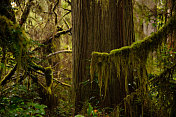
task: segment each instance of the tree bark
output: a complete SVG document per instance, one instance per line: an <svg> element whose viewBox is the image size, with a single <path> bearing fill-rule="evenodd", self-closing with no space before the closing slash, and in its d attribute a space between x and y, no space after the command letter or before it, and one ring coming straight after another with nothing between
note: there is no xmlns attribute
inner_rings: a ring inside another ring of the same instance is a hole
<svg viewBox="0 0 176 117"><path fill-rule="evenodd" d="M110 50L118 48L129 45L134 42L133 21L133 15L132 0L111 0L107 1L99 0L100 1L94 0L73 0L72 3L72 15L73 21L72 19L73 29L73 71L73 82L75 94L75 111L76 113L80 111L83 105L83 102L90 98L90 84L83 86L83 82L87 81L90 77L89 69L91 54L93 51L104 52L109 52ZM104 101L107 102L107 106L113 105L113 102L111 102L111 96ZM112 89L118 87L119 83L117 80L113 83L117 86L110 89ZM119 95L118 95L116 102L117 104L120 100ZM115 94L110 94L113 95Z"/></svg>

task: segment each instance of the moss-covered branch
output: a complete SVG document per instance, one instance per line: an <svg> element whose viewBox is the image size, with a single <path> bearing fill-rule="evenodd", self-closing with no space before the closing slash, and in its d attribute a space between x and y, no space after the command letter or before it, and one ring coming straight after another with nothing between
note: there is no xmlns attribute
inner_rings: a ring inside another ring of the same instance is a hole
<svg viewBox="0 0 176 117"><path fill-rule="evenodd" d="M96 78L98 79L98 84L100 88L100 95L104 95L104 98L110 99L117 102L116 105L119 105L122 100L123 102L125 107L125 111L131 112L135 112L135 111L131 104L132 100L135 100L134 97L140 97L140 99L146 99L148 96L148 79L146 67L147 60L149 53L155 50L160 46L167 40L167 36L175 30L176 30L176 15L175 15L169 19L168 23L163 26L158 32L154 33L150 36L141 41L136 42L129 46L121 47L123 48L113 50L109 53L93 52L92 55L90 67L91 80L93 83L93 79ZM141 89L137 91L136 93L136 89ZM168 73L163 73L164 75ZM128 109L126 110L127 105ZM130 87L134 87L133 89Z"/></svg>
<svg viewBox="0 0 176 117"><path fill-rule="evenodd" d="M36 64L33 62L30 64L30 67L34 68L33 69L42 71L44 73L46 82L46 88L49 94L51 94L51 88L53 81L53 73L51 67L47 67L45 68L41 66Z"/></svg>
<svg viewBox="0 0 176 117"><path fill-rule="evenodd" d="M171 17L167 24L166 24L159 30L155 33L152 34L144 39L140 41L138 41L134 43L130 46L126 46L119 49L112 50L110 53L104 53L94 52L93 51L92 56L96 55L94 56L102 56L106 55L111 56L119 54L119 55L123 55L129 53L131 51L133 51L137 53L145 51L145 53L147 53L152 50L156 49L165 39L166 41L166 38L165 37L174 30L176 30L176 15L172 16L174 17Z"/></svg>
<svg viewBox="0 0 176 117"><path fill-rule="evenodd" d="M91 79L93 82L93 78L97 76L95 74L99 75L98 76L98 82L99 80L100 93L102 88L103 88L105 93L104 95L106 95L106 91L108 86L112 84L114 80L117 80L116 84L120 89L125 91L127 96L130 92L129 91L129 87L128 85L133 83L134 81L136 84L136 88L139 87L143 87L142 94L145 95L146 93L147 74L146 69L146 61L148 56L150 52L156 49L160 46L162 42L166 40L167 35L171 33L174 30L176 30L176 15L172 16L174 17L171 17L167 24L165 25L159 30L155 33L141 41L136 42L134 43L130 46L126 46L119 49L112 50L110 53L106 53L94 52L92 54L90 69Z"/></svg>
<svg viewBox="0 0 176 117"><path fill-rule="evenodd" d="M5 85L6 84L8 80L12 79L11 78L14 74L17 69L17 63L14 68L3 78L1 79L0 84L1 85Z"/></svg>
<svg viewBox="0 0 176 117"><path fill-rule="evenodd" d="M45 73L45 68L40 65L35 64L37 63L32 62L28 65L30 65L30 67L34 68L32 69L43 71L41 72Z"/></svg>
<svg viewBox="0 0 176 117"><path fill-rule="evenodd" d="M72 86L68 84L60 81L55 78L53 79L62 85L70 88Z"/></svg>

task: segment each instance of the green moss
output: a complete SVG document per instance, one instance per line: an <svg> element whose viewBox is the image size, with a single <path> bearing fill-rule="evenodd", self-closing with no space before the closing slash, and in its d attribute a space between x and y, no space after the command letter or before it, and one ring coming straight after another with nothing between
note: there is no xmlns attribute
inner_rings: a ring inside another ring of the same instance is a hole
<svg viewBox="0 0 176 117"><path fill-rule="evenodd" d="M125 46L119 49L115 49L110 52L110 55L128 55L130 53L131 47L132 46Z"/></svg>
<svg viewBox="0 0 176 117"><path fill-rule="evenodd" d="M104 79L104 84L105 94L106 96L106 90L108 86L108 81L110 85L113 78L111 72L115 70L116 68L117 79L118 77L120 84L124 79L125 83L126 84L121 84L119 85L125 86L125 90L127 95L129 93L128 88L128 84L132 74L133 76L137 82L137 86L142 87L141 92L142 94L146 94L146 85L147 81L146 68L146 63L149 53L150 52L158 48L161 44L161 43L167 39L166 36L175 29L176 25L176 16L173 16L166 25L161 28L158 32L154 33L150 36L145 38L144 40L133 43L131 46L126 46L119 49L115 49L108 53L93 52L92 54L90 70L91 77L91 81L93 81L94 75L94 74L98 74L98 78L100 90L100 93L103 85L103 81ZM121 79L121 76L124 76L123 79Z"/></svg>
<svg viewBox="0 0 176 117"><path fill-rule="evenodd" d="M31 62L30 65L33 69L43 71L41 72L45 73L45 68L40 65L35 64L37 63Z"/></svg>
<svg viewBox="0 0 176 117"><path fill-rule="evenodd" d="M52 68L51 67L47 67L45 68L41 66L36 64L33 62L31 64L30 62L30 67L31 67L35 70L37 71L38 70L42 71L44 73L46 82L46 88L45 88L50 95L51 93L51 88L53 81L53 75Z"/></svg>
<svg viewBox="0 0 176 117"><path fill-rule="evenodd" d="M46 69L45 67L45 73L46 83L47 87L51 87L53 80L53 73L51 67L47 67Z"/></svg>
<svg viewBox="0 0 176 117"><path fill-rule="evenodd" d="M51 93L51 88L53 81L53 73L51 67L46 67L45 70L45 76L47 89L49 93L50 95Z"/></svg>
<svg viewBox="0 0 176 117"><path fill-rule="evenodd" d="M15 57L18 66L17 67L17 73L20 69L21 65L24 61L27 61L23 59L27 59L24 57L27 51L28 51L27 49L27 45L29 41L28 40L26 35L24 31L19 25L15 24L13 24L13 22L6 17L4 16L0 16L0 47L5 48L8 52L12 52L14 57ZM23 58L22 56L23 54Z"/></svg>
<svg viewBox="0 0 176 117"><path fill-rule="evenodd" d="M20 28L20 26L16 24L13 24L13 22L4 16L0 16L0 43L1 41L0 46L3 47L1 46L8 48L10 52L11 52L17 57L21 53L20 51L24 50L27 43L27 40L24 30Z"/></svg>

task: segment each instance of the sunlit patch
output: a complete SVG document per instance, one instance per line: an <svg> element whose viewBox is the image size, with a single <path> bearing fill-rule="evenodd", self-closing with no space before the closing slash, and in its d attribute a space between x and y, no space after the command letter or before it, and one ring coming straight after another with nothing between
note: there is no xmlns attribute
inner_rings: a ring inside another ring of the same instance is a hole
<svg viewBox="0 0 176 117"><path fill-rule="evenodd" d="M14 8L18 5L14 2L11 2L12 9L13 8Z"/></svg>

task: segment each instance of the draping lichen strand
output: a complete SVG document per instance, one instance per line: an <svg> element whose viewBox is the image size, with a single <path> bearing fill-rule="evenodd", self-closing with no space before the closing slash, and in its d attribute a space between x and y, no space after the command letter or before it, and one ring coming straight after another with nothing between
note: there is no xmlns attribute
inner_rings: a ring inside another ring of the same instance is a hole
<svg viewBox="0 0 176 117"><path fill-rule="evenodd" d="M107 84L108 80L106 79L109 79L107 74L108 74L108 69L109 71L108 66L106 63L108 62L108 53L100 53L100 55L99 53L100 57L97 57L95 53L95 56L92 56L92 60L91 63L92 65L95 64L95 67L90 66L92 67L90 67L91 77L92 78L94 77L94 73L95 71L98 75L98 78L100 90L100 95L101 93L102 83L102 79L105 79L105 84ZM93 79L90 80L93 81Z"/></svg>
<svg viewBox="0 0 176 117"><path fill-rule="evenodd" d="M113 63L115 65L116 73L120 83L121 83L122 78L120 74L123 74L125 79L125 83L126 84L119 84L125 86L126 95L128 95L128 84L131 83L130 80L136 81L136 88L140 90L139 91L140 96L145 96L146 94L147 84L147 80L146 63L149 53L150 52L158 48L165 39L166 41L166 36L174 30L175 30L176 26L176 16L173 16L168 22L166 25L161 28L158 32L154 33L150 36L141 41L133 43L131 46L121 47L123 48L113 50L109 53L92 52L92 56L90 68L91 79L93 82L94 75L98 73L98 78L100 89L100 93L103 87L105 91L105 96L106 94L106 90L108 86L108 82L112 82L110 81L114 78L110 75L114 68ZM131 101L127 100L132 98L126 98L126 102L128 103ZM102 85L102 81L104 81L104 85Z"/></svg>
<svg viewBox="0 0 176 117"><path fill-rule="evenodd" d="M110 78L114 78L111 75L111 69L114 69L113 65L115 65L116 73L120 83L122 82L120 81L124 79L121 78L121 71L124 75L125 84L121 84L119 85L124 85L125 87L126 94L128 94L128 84L129 84L128 80L131 74L129 74L130 70L136 70L137 73L133 72L132 71L133 75L134 76L138 77L140 83L142 83L144 79L142 79L142 76L146 76L144 71L144 73L141 73L140 71L140 67L141 69L144 63L145 65L145 60L143 63L140 57L138 60L133 54L136 54L129 48L131 47L123 47L123 48L111 51L111 53L101 53L95 52L92 54L91 69L91 80L93 81L94 74L98 73L98 78L100 90L101 93L102 85L103 87L102 82L104 79L104 84L105 94L103 95L106 95L106 90L108 86L108 82L111 82L112 79Z"/></svg>

